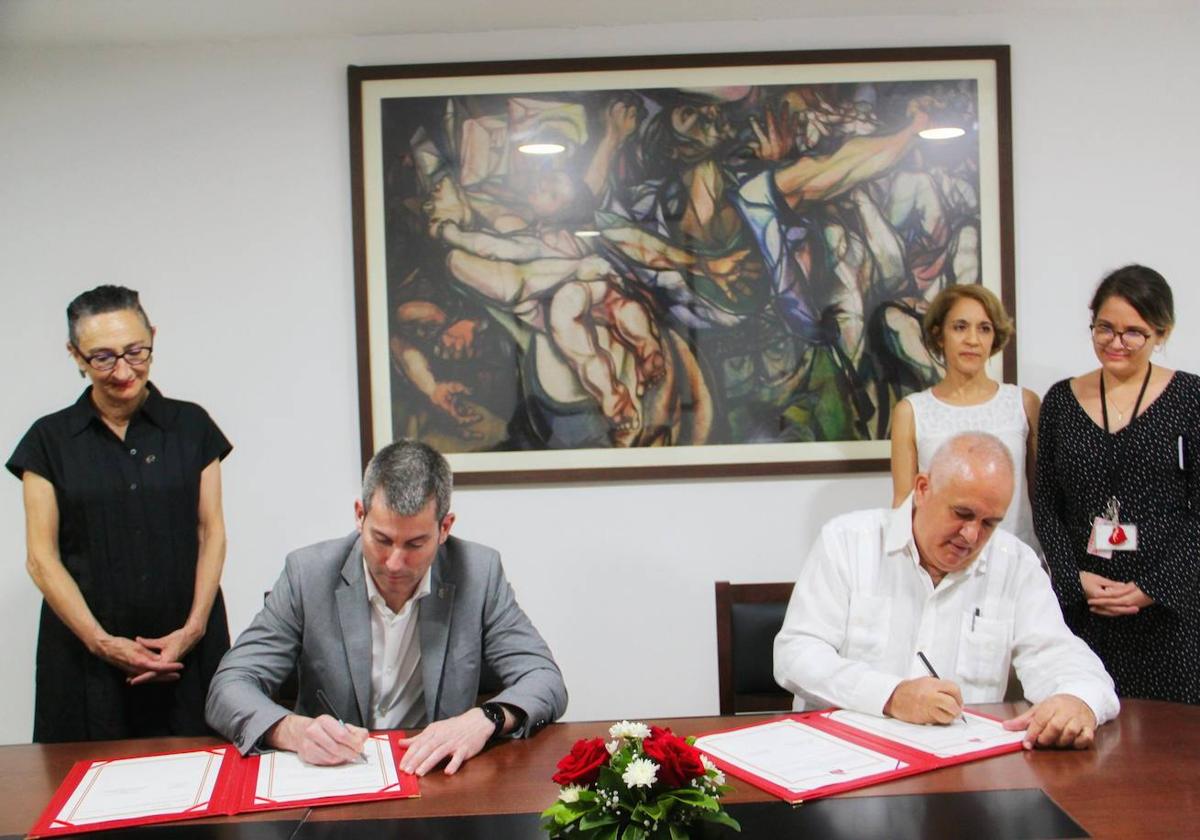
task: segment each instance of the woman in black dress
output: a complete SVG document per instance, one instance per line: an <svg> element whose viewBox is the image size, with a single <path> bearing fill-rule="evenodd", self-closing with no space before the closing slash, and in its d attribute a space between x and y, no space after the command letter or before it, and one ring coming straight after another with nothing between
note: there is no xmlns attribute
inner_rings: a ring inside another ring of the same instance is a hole
<svg viewBox="0 0 1200 840"><path fill-rule="evenodd" d="M225 533L221 503L220 462L232 448L202 407L164 397L148 380L154 331L133 290L104 285L77 297L68 307L69 353L90 385L72 406L37 420L19 443L6 467L23 482L29 573L43 595L37 654L34 742L93 740L173 734L205 734L204 703L209 681L230 641L219 584L225 553Z"/></svg>
<svg viewBox="0 0 1200 840"><path fill-rule="evenodd" d="M1174 326L1173 299L1165 279L1151 269L1131 264L1104 278L1093 298L1091 334L1100 369L1052 386L1042 404L1033 509L1036 529L1051 570L1053 585L1068 623L1102 658L1121 696L1200 703L1200 616L1197 612L1197 582L1200 565L1200 376L1164 368L1152 361Z"/></svg>

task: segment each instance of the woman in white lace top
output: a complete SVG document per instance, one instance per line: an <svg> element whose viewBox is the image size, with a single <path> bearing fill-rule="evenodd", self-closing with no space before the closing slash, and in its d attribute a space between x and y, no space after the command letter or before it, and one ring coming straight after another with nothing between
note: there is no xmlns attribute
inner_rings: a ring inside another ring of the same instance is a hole
<svg viewBox="0 0 1200 840"><path fill-rule="evenodd" d="M1033 475L1039 399L1032 391L991 379L986 368L988 359L1001 351L1013 333L1013 323L995 294L977 283L946 287L932 302L923 320L923 339L930 352L944 363L944 378L930 389L907 396L894 409L891 433L891 466L896 506L910 494L916 474L925 469L941 442L963 431L987 431L1004 441L1014 458L1015 494L1001 526L1041 553L1033 529L1027 477Z"/></svg>

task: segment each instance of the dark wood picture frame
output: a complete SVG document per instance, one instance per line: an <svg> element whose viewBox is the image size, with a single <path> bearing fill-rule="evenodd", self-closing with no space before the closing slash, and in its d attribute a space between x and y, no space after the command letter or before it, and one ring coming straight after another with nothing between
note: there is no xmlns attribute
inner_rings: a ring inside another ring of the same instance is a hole
<svg viewBox="0 0 1200 840"><path fill-rule="evenodd" d="M1009 312L1015 311L1009 48L983 46L631 57L360 67L348 69L360 426L363 461L395 436L420 436L447 453L460 485L878 471L887 468L886 414L902 394L935 381L929 361L899 355L914 346L913 326L938 284L979 281L999 294ZM649 188L640 216L629 210L631 189L697 183L701 165L728 171L739 205L715 192L717 211L742 215L736 244L707 252L686 226L691 219ZM905 132L908 145L896 161L848 186L821 186L849 165L839 151L857 140L882 143ZM855 299L854 280L840 280L853 302L811 290L841 269L880 284L892 253L877 233L890 228L896 232L904 284L892 299L870 287ZM810 391L772 392L765 405L739 403L730 359L759 371L783 363L781 382L824 383ZM572 260L550 261L524 243L579 233L592 220L601 244ZM937 230L921 229L922 207L893 226L913 181L929 181L945 217ZM513 152L520 141L546 137L567 147L566 164L535 166ZM771 213L758 229L745 222L749 173L769 179ZM784 324L786 364L770 356L781 345L775 333L739 345L743 322ZM963 124L966 139L930 142L911 138L921 125ZM620 131L640 144L604 158L605 181L590 181L608 136ZM493 413L476 394L499 380L516 395ZM994 360L993 375L1015 381L1016 341ZM720 129L725 158L703 160L703 133ZM779 246L774 262L764 244L776 230L803 242ZM565 337L583 323L589 343L581 356ZM876 337L868 376L856 335ZM444 386L437 401L411 387L424 380ZM829 355L831 375L813 380L818 352ZM556 388L575 387L575 404L534 380L539 375ZM519 287L541 290L521 299L500 284L514 278ZM436 369L457 363L467 374L460 382ZM570 266L538 287L544 266ZM534 398L566 411L549 419ZM660 146L646 139L657 116ZM836 409L827 424L821 412L826 401ZM538 202L552 207L539 219Z"/></svg>

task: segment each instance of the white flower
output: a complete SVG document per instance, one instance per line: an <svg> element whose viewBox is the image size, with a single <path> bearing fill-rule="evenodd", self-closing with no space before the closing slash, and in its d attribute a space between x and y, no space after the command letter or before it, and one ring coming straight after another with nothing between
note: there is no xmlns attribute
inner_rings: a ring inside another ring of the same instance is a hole
<svg viewBox="0 0 1200 840"><path fill-rule="evenodd" d="M618 749L620 745L620 740L614 740L606 743L605 745L607 750L610 755L615 754Z"/></svg>
<svg viewBox="0 0 1200 840"><path fill-rule="evenodd" d="M609 732L611 737L617 739L626 738L644 739L650 737L650 731L648 726L644 723L622 720L622 721L610 727Z"/></svg>
<svg viewBox="0 0 1200 840"><path fill-rule="evenodd" d="M726 781L726 777L706 755L701 754L701 760L706 772L713 785L718 786L724 785Z"/></svg>
<svg viewBox="0 0 1200 840"><path fill-rule="evenodd" d="M629 788L640 787L649 787L657 781L657 774L659 767L655 762L645 758L639 758L631 760L622 775L622 779Z"/></svg>
<svg viewBox="0 0 1200 840"><path fill-rule="evenodd" d="M558 799L565 803L574 803L579 801L579 794L585 788L573 784L563 787L560 791Z"/></svg>

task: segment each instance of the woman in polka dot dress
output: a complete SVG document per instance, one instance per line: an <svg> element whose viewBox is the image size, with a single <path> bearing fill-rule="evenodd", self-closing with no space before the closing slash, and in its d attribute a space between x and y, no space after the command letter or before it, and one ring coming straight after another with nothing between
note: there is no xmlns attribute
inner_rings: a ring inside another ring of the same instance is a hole
<svg viewBox="0 0 1200 840"><path fill-rule="evenodd" d="M1102 281L1091 302L1093 346L1101 368L1054 385L1046 394L1041 412L1033 509L1035 528L1050 567L1054 588L1069 626L1097 652L1114 679L1119 696L1200 703L1200 616L1197 593L1200 564L1200 376L1168 369L1152 362L1175 326L1172 292L1161 274L1133 264L1112 273ZM1096 519L1113 520L1122 527L1096 527Z"/></svg>

